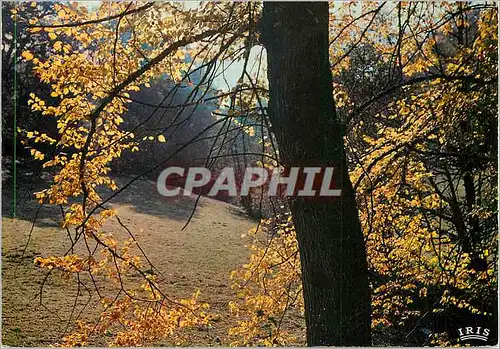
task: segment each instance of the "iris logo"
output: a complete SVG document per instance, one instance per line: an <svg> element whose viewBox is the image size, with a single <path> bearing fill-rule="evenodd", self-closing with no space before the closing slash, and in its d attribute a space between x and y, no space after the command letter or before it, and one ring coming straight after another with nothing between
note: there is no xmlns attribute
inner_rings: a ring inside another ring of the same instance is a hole
<svg viewBox="0 0 500 349"><path fill-rule="evenodd" d="M460 328L458 329L460 342L461 341L472 340L479 340L487 342L490 331L488 328L484 328L480 327L476 326L478 327L470 327Z"/></svg>

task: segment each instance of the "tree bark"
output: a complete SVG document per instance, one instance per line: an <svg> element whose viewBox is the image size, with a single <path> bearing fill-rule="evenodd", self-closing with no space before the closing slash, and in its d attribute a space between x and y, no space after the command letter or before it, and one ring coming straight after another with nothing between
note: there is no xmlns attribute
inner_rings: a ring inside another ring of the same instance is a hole
<svg viewBox="0 0 500 349"><path fill-rule="evenodd" d="M270 97L268 109L273 131L278 142L281 162L285 167L324 166L333 166L335 186L343 191L341 197L317 198L294 197L289 199L297 236L301 259L308 346L348 345L365 346L371 345L371 314L366 255L353 189L349 178L343 142L342 124L335 112L332 79L329 62L328 23L328 3L264 2L263 17L260 24L261 40L267 50Z"/></svg>

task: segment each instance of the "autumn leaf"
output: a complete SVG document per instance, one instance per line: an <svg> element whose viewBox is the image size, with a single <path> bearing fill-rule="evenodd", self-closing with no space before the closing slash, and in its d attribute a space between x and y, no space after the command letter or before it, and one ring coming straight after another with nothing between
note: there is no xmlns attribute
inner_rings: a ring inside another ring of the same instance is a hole
<svg viewBox="0 0 500 349"><path fill-rule="evenodd" d="M21 56L27 60L28 61L32 60L34 57L34 56L30 51L26 50L22 52Z"/></svg>
<svg viewBox="0 0 500 349"><path fill-rule="evenodd" d="M63 46L62 47L62 42L60 41L56 41L53 46L53 47L56 51L60 51L61 50Z"/></svg>

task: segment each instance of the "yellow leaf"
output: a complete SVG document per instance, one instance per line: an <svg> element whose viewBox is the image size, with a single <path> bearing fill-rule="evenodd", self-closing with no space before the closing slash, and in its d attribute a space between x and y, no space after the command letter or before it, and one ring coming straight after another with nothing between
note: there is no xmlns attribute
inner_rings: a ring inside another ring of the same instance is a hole
<svg viewBox="0 0 500 349"><path fill-rule="evenodd" d="M29 61L33 59L34 57L34 56L30 51L26 50L22 52L21 56L27 60Z"/></svg>
<svg viewBox="0 0 500 349"><path fill-rule="evenodd" d="M162 143L166 142L166 140L164 136L162 135L158 135L158 141L162 142Z"/></svg>
<svg viewBox="0 0 500 349"><path fill-rule="evenodd" d="M40 152L37 151L34 156L35 159L40 160L44 160L44 154Z"/></svg>
<svg viewBox="0 0 500 349"><path fill-rule="evenodd" d="M52 32L51 31L48 35L51 40L53 40L57 38L57 35Z"/></svg>
<svg viewBox="0 0 500 349"><path fill-rule="evenodd" d="M56 41L53 46L56 51L58 51L62 49L62 42L60 41Z"/></svg>
<svg viewBox="0 0 500 349"><path fill-rule="evenodd" d="M33 7L33 8L37 6L37 4L34 0L32 3L31 1L31 5L30 3L31 7Z"/></svg>

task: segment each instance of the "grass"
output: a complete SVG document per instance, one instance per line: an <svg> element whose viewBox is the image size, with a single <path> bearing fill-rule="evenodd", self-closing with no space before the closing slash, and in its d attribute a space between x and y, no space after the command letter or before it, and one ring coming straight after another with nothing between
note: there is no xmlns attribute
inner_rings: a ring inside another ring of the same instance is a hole
<svg viewBox="0 0 500 349"><path fill-rule="evenodd" d="M207 198L202 198L192 220L185 230L181 230L191 213L195 201L193 197L165 198L157 194L154 181L142 180L133 184L131 188L112 203L122 221L132 231L152 262L163 276L161 286L167 294L177 297L190 297L198 288L201 292L200 301L209 303L212 313L218 314L218 321L213 323L210 331L200 329L189 334L190 342L180 345L225 346L226 331L235 321L229 316L228 301L234 299L235 293L230 287L229 272L247 261L249 252L245 247L250 238L242 236L257 223L237 213L234 206ZM77 289L74 280L65 280L55 276L48 279L44 287L43 297L40 302L40 289L46 272L33 264L35 257L64 253L69 245L66 231L59 227L60 212L58 207L46 205L40 211L30 238L32 222L38 208L37 202L28 199L18 205L18 218L9 218L9 193L3 190L2 246L2 343L9 346L46 346L57 343L73 326L76 314L88 303L80 317L83 321L96 318L98 298L95 294L89 299L88 295L80 296L75 303ZM105 230L124 237L125 231L114 219L104 225ZM74 303L77 311L70 317ZM124 178L117 181L123 184Z"/></svg>

